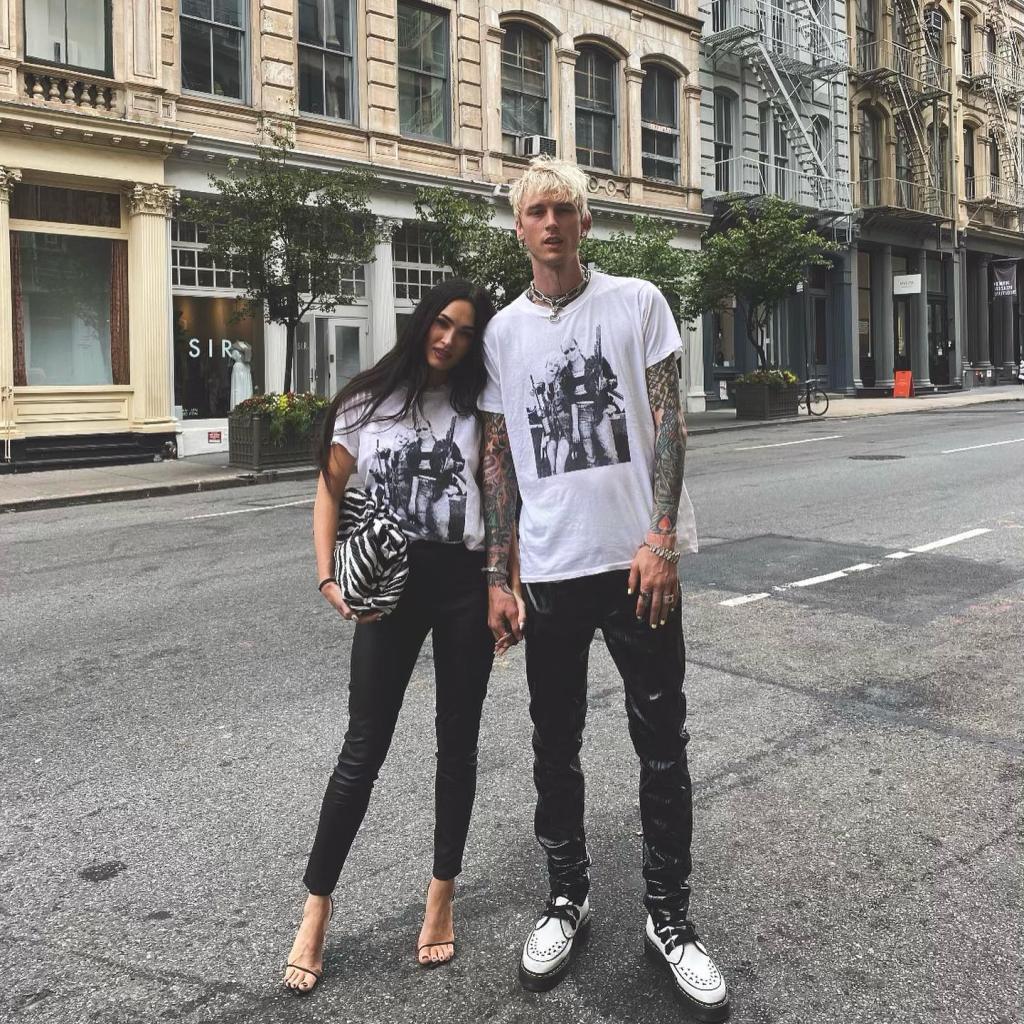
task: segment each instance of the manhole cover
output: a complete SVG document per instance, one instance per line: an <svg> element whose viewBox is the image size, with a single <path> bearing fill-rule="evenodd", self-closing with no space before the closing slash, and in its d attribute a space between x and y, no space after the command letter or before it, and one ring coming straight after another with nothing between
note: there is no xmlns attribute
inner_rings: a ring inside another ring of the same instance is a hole
<svg viewBox="0 0 1024 1024"><path fill-rule="evenodd" d="M852 460L867 461L881 461L900 460L906 457L902 455L890 455L875 454L871 455L855 455L847 457Z"/></svg>

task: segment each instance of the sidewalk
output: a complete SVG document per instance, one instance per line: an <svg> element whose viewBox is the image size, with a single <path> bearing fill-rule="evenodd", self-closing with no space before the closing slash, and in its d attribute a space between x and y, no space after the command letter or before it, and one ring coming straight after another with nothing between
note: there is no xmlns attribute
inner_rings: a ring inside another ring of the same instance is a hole
<svg viewBox="0 0 1024 1024"><path fill-rule="evenodd" d="M314 480L316 473L311 467L294 467L255 474L228 467L226 452L161 462L0 475L0 513L198 492L292 480ZM871 399L833 398L825 420L840 420L892 414L931 413L997 402L1024 401L1024 387L1012 385L951 394L904 399ZM728 431L820 422L815 418L804 417L769 421L737 421L732 408L687 415L690 437Z"/></svg>

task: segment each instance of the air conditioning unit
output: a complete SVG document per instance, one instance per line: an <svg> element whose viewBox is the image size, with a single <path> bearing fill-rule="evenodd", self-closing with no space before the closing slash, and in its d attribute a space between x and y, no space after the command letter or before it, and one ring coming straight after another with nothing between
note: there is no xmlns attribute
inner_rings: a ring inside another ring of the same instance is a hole
<svg viewBox="0 0 1024 1024"><path fill-rule="evenodd" d="M556 156L556 139L539 135L530 135L517 138L517 154L526 157L534 157L542 155L552 157Z"/></svg>
<svg viewBox="0 0 1024 1024"><path fill-rule="evenodd" d="M942 14L937 8L933 7L927 10L924 15L926 27L929 32L933 34L938 35L942 33L944 26L944 19Z"/></svg>

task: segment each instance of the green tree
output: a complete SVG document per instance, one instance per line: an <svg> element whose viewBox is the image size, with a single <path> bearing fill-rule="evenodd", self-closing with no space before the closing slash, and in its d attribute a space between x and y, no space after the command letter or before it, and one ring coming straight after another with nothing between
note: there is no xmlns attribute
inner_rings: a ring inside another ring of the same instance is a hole
<svg viewBox="0 0 1024 1024"><path fill-rule="evenodd" d="M730 206L728 225L725 229L705 236L702 249L691 262L689 280L681 310L685 319L695 319L705 312L720 309L734 298L744 304L747 334L756 351L760 369L769 369L765 342L769 325L779 303L794 292L799 283L805 281L810 266L831 266L830 253L838 252L840 247L826 239L810 226L809 219L792 204L774 197L767 197L751 205L739 199Z"/></svg>
<svg viewBox="0 0 1024 1024"><path fill-rule="evenodd" d="M493 226L494 207L483 200L461 195L449 187L420 189L415 204L418 217L430 235L434 249L444 265L449 266L456 275L472 281L487 290L498 308L508 304L526 289L531 279L531 267L528 255L513 231Z"/></svg>
<svg viewBox="0 0 1024 1024"><path fill-rule="evenodd" d="M638 278L651 282L663 293L677 319L682 319L683 296L686 292L692 253L670 245L677 231L672 224L649 216L636 216L633 232L617 231L607 240L587 238L580 249L583 262L594 263L602 271L611 275Z"/></svg>
<svg viewBox="0 0 1024 1024"><path fill-rule="evenodd" d="M371 261L380 231L368 205L371 179L366 173L347 171L323 171L290 163L293 145L290 135L263 123L254 161L231 160L227 177L209 176L215 194L183 200L182 213L206 227L209 251L215 262L245 272L244 307L236 316L253 315L286 326L286 352L283 391L291 391L296 328L310 310L328 311L351 303L354 297L344 280L353 270Z"/></svg>

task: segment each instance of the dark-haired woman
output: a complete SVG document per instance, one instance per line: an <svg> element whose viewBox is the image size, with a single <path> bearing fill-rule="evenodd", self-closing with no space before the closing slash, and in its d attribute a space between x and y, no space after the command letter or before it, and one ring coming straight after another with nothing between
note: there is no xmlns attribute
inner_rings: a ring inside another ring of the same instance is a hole
<svg viewBox="0 0 1024 1024"><path fill-rule="evenodd" d="M372 786L387 754L407 685L426 634L432 633L436 691L437 764L435 786L434 860L416 958L423 967L447 962L454 954L453 894L462 859L475 792L478 730L493 655L516 642L510 635L496 647L488 627L479 468L481 434L476 404L485 380L481 336L495 309L486 293L467 281L447 280L424 296L394 349L343 388L331 406L322 439L318 488L314 509L314 542L321 595L346 619L357 621L351 655L348 729L338 762L328 783L304 880L309 893L283 980L295 994L309 994L320 979L332 893L369 802ZM409 538L409 576L396 609L387 617L355 616L333 580L333 556L339 506L349 479L356 474L367 488L382 494Z"/></svg>

